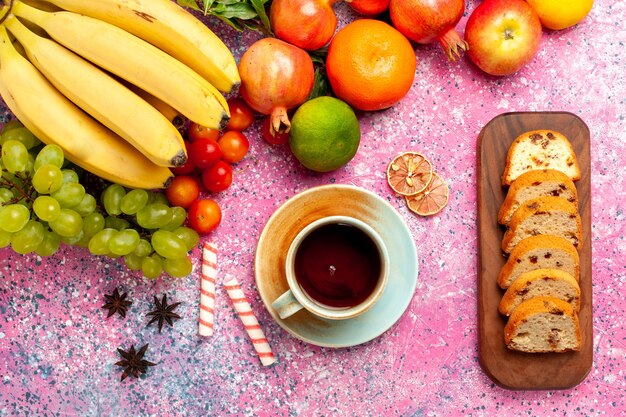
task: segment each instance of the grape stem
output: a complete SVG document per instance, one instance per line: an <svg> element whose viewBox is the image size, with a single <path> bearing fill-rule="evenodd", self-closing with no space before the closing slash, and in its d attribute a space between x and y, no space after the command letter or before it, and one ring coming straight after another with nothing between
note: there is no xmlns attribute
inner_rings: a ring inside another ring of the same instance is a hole
<svg viewBox="0 0 626 417"><path fill-rule="evenodd" d="M17 183L9 179L3 177L0 185L15 189L20 195L15 197L3 204L13 204L25 199L29 202L33 202L34 200L33 195L35 191L33 186L30 186L28 190L26 190ZM19 179L25 182L30 179L30 175L17 172L14 175Z"/></svg>

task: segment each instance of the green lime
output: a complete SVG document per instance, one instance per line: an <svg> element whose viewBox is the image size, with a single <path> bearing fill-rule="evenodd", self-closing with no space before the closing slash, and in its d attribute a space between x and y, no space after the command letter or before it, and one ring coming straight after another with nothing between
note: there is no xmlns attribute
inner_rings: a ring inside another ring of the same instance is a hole
<svg viewBox="0 0 626 417"><path fill-rule="evenodd" d="M318 172L327 172L338 169L349 162L357 152L360 141L360 128L356 115L350 106L337 98L323 96L308 101L301 105L292 117L289 144L294 155L305 167Z"/></svg>

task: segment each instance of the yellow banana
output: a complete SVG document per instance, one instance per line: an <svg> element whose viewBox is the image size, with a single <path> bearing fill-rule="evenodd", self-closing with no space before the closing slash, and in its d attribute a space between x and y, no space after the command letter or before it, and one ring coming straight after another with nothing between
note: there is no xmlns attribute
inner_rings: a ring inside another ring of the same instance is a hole
<svg viewBox="0 0 626 417"><path fill-rule="evenodd" d="M179 128L183 126L186 120L186 119L182 114L172 107L166 103L150 94L140 89L136 86L125 82L124 84L133 91L140 97L150 104L164 116L168 120L177 128Z"/></svg>
<svg viewBox="0 0 626 417"><path fill-rule="evenodd" d="M71 12L64 11L52 13L45 12L17 1L12 8L14 14L41 27L55 40L84 58L130 82L172 106L192 121L212 129L224 128L229 119L228 106L225 99L219 91L194 71L171 56L145 41L113 25L97 19Z"/></svg>
<svg viewBox="0 0 626 417"><path fill-rule="evenodd" d="M221 91L227 93L240 84L240 79L235 59L224 43L202 22L186 10L170 0L47 0L61 8L106 21L138 36L165 51L187 65L210 82Z"/></svg>
<svg viewBox="0 0 626 417"><path fill-rule="evenodd" d="M0 24L0 94L9 108L23 124L45 143L55 143L63 149L67 159L79 166L105 179L128 187L149 189L166 187L173 176L168 168L157 166L124 140L93 119L72 103L49 83L47 79L25 58L19 54L12 44L5 27Z"/></svg>
<svg viewBox="0 0 626 417"><path fill-rule="evenodd" d="M181 166L186 160L184 142L178 130L157 110L136 94L95 66L52 40L41 37L32 32L11 14L4 22L7 28L23 46L30 60L49 81L64 95L97 120L130 143L158 166Z"/></svg>

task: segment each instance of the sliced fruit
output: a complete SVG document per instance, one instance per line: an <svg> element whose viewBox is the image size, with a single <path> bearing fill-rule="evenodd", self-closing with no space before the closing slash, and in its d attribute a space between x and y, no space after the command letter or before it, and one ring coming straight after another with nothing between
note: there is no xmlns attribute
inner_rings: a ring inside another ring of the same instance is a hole
<svg viewBox="0 0 626 417"><path fill-rule="evenodd" d="M436 214L446 206L449 196L449 189L447 184L438 174L433 172L432 175L432 180L423 192L413 196L406 196L407 205L410 210L421 216L427 216Z"/></svg>
<svg viewBox="0 0 626 417"><path fill-rule="evenodd" d="M396 193L406 196L410 196L418 194L425 190L430 183L433 177L433 172L432 163L420 153L410 151L401 154L394 158L388 166L387 171L387 179L390 186Z"/></svg>

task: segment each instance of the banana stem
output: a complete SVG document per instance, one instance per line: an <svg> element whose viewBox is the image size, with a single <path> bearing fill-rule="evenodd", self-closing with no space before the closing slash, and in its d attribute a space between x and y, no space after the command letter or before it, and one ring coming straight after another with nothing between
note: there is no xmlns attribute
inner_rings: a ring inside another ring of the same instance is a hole
<svg viewBox="0 0 626 417"><path fill-rule="evenodd" d="M1 25L4 21L9 15L12 9L13 3L14 0L8 0L8 5L6 5L6 0L2 0L2 6L0 12L0 13L4 13L0 17L0 23Z"/></svg>

